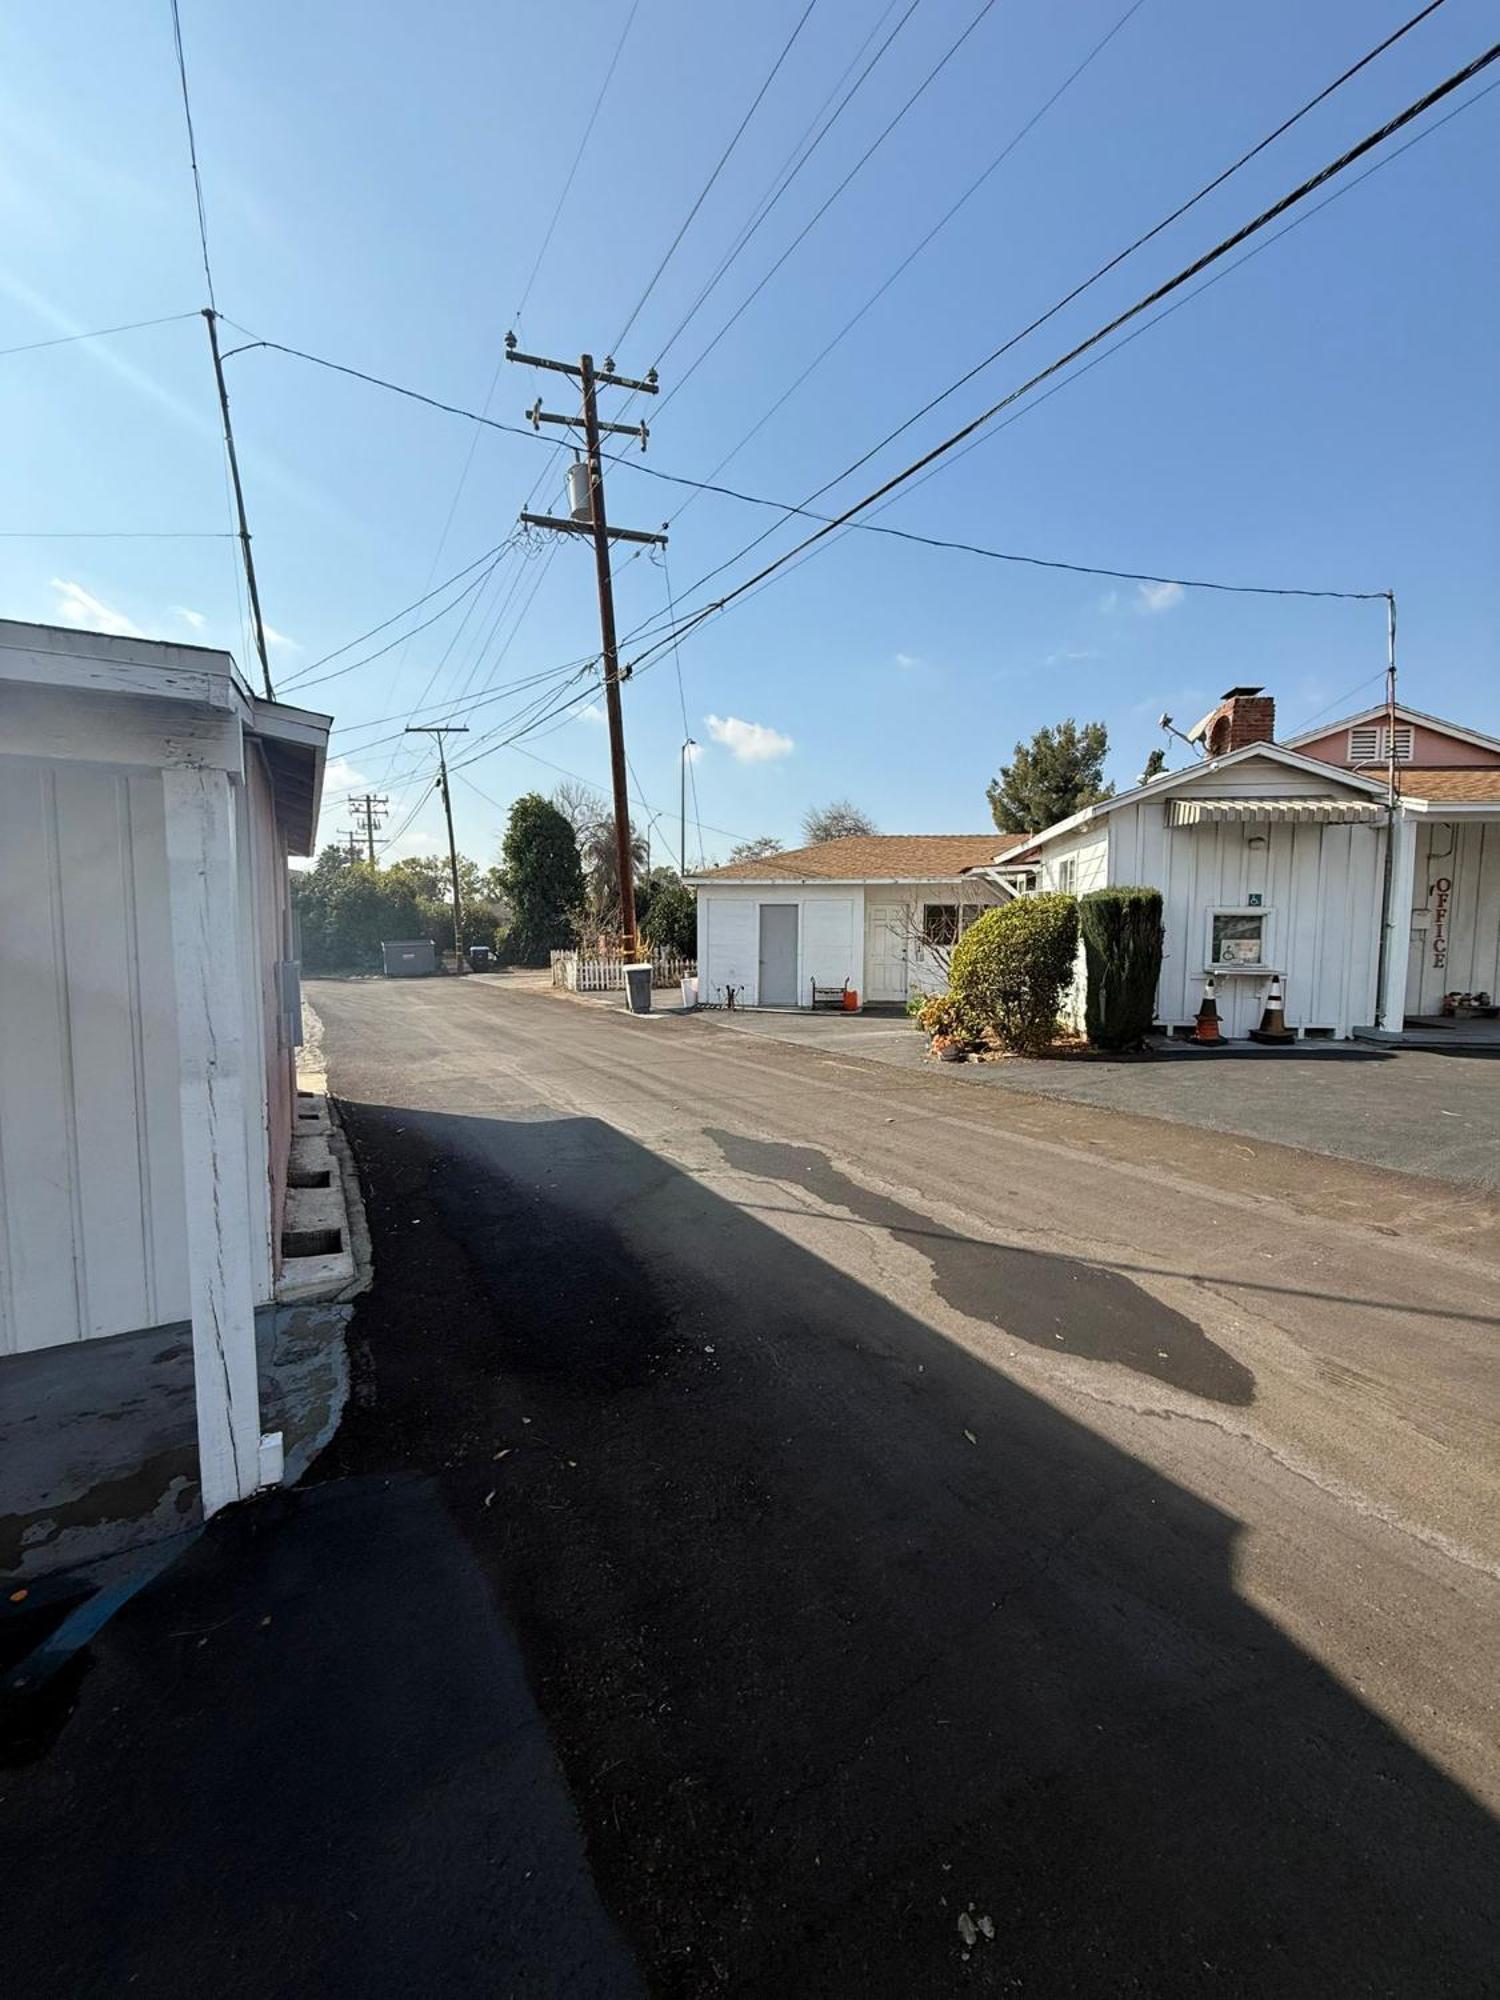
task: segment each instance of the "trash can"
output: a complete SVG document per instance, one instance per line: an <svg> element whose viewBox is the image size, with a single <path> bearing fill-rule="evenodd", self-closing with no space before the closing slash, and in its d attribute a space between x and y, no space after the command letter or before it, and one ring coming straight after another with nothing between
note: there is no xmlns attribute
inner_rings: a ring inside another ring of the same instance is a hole
<svg viewBox="0 0 1500 2000"><path fill-rule="evenodd" d="M650 962L626 964L624 968L628 1009L635 1014L649 1014L652 1010L652 984L653 968Z"/></svg>
<svg viewBox="0 0 1500 2000"><path fill-rule="evenodd" d="M682 1006L688 1012L697 1008L698 1002L698 980L696 976L684 976L681 981Z"/></svg>
<svg viewBox="0 0 1500 2000"><path fill-rule="evenodd" d="M487 971L490 967L492 959L491 947L479 943L468 948L468 960L472 971Z"/></svg>

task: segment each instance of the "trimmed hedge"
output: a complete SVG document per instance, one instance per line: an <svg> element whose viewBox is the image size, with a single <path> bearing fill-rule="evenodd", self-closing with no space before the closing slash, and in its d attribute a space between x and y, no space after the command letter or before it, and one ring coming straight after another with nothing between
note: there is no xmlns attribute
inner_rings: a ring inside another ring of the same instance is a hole
<svg viewBox="0 0 1500 2000"><path fill-rule="evenodd" d="M1086 1029L1091 1046L1116 1052L1139 1049L1151 1027L1163 949L1162 896L1158 890L1146 887L1112 887L1089 892L1080 901L1080 924L1087 968Z"/></svg>
<svg viewBox="0 0 1500 2000"><path fill-rule="evenodd" d="M992 1031L1005 1049L1032 1054L1048 1047L1055 1037L1062 994L1074 970L1078 932L1078 906L1070 895L1048 894L1022 898L985 914L968 929L953 950L950 975L950 996L967 1020Z"/></svg>

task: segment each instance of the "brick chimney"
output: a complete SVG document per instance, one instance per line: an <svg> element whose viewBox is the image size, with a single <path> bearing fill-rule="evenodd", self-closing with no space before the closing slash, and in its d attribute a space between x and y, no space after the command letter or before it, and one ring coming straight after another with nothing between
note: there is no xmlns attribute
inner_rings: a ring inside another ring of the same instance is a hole
<svg viewBox="0 0 1500 2000"><path fill-rule="evenodd" d="M1191 732L1194 739L1201 740L1209 757L1222 756L1256 743L1274 741L1275 717L1275 699L1258 687L1235 687L1227 691L1217 706Z"/></svg>

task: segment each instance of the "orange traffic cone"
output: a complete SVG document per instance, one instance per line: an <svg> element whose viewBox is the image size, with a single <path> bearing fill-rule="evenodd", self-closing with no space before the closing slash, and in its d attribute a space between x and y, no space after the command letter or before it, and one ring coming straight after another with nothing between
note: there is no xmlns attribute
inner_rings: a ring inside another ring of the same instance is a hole
<svg viewBox="0 0 1500 2000"><path fill-rule="evenodd" d="M1251 1031L1251 1039L1264 1044L1283 1044L1296 1042L1296 1035L1285 1023L1280 975L1273 975L1266 1005L1258 1029Z"/></svg>
<svg viewBox="0 0 1500 2000"><path fill-rule="evenodd" d="M1210 972L1205 976L1203 1001L1195 1019L1194 1039L1201 1043L1217 1044L1222 1041L1219 1016L1215 996L1215 980Z"/></svg>

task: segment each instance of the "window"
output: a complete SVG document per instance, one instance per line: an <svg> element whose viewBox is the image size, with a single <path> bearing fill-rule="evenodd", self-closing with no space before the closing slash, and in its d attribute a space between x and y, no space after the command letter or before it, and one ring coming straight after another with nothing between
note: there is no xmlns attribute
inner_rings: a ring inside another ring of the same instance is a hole
<svg viewBox="0 0 1500 2000"><path fill-rule="evenodd" d="M1072 895L1076 893L1077 871L1077 856L1069 856L1057 863L1057 893Z"/></svg>
<svg viewBox="0 0 1500 2000"><path fill-rule="evenodd" d="M1214 968L1256 968L1266 964L1267 919L1270 913L1263 909L1214 910L1211 917L1210 954L1209 964Z"/></svg>
<svg viewBox="0 0 1500 2000"><path fill-rule="evenodd" d="M946 948L956 943L959 933L959 910L957 904L927 904L923 905L922 922L922 936L924 944Z"/></svg>
<svg viewBox="0 0 1500 2000"><path fill-rule="evenodd" d="M1383 764L1387 761L1392 737L1385 724L1362 724L1349 730L1348 761L1352 766L1369 766ZM1414 745L1414 733L1411 725L1398 723L1394 729L1395 758L1398 763L1412 761Z"/></svg>

